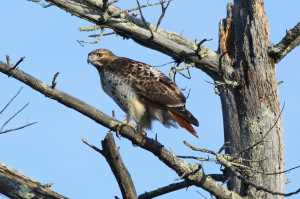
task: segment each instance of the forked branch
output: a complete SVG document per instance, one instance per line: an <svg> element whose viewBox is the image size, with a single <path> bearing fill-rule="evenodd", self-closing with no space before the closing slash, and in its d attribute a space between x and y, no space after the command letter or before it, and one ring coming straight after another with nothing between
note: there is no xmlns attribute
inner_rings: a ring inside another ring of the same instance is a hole
<svg viewBox="0 0 300 199"><path fill-rule="evenodd" d="M107 133L107 134L105 138L101 143L102 143L102 150L99 149L87 142L87 141L83 140L83 142L87 144L95 150L105 157L106 160L109 164L112 171L119 185L122 195L123 198L137 199L137 196L133 181L132 180L131 176L126 167L119 152L119 150L115 143L112 133Z"/></svg>
<svg viewBox="0 0 300 199"><path fill-rule="evenodd" d="M215 162L230 170L235 176L243 181L243 182L256 188L256 190L261 190L271 194L276 195L289 196L297 194L300 192L300 188L297 190L293 192L287 193L285 193L274 191L266 187L260 186L252 182L245 177L241 174L245 171L249 171L255 173L264 173L251 169L250 167L243 165L243 161L249 161L238 157L239 156L233 156L226 154L222 154L222 150L226 147L225 145L217 152L215 152L211 150L198 148L184 141L185 146L186 145L193 150L214 155L216 156ZM275 174L283 173L281 172L270 173L267 175L272 174L277 175ZM196 159L195 157L185 157L188 158ZM210 159L206 161L210 161L214 159Z"/></svg>

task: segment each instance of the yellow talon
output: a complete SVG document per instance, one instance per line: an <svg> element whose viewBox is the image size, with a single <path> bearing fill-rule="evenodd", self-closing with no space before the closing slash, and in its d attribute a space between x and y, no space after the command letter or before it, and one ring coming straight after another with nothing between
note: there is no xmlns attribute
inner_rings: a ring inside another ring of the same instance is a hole
<svg viewBox="0 0 300 199"><path fill-rule="evenodd" d="M141 133L143 137L146 137L147 133L147 132L141 129L139 130L138 131L137 126L131 123L130 124L130 120L129 122L127 119L122 122L122 123L127 125L131 127L137 131L137 132Z"/></svg>

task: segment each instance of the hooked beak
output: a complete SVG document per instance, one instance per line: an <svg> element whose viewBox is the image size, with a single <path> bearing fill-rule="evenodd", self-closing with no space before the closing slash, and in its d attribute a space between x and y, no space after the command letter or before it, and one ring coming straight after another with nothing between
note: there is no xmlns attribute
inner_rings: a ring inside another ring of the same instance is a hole
<svg viewBox="0 0 300 199"><path fill-rule="evenodd" d="M91 63L90 60L90 53L88 56L87 63L90 64Z"/></svg>

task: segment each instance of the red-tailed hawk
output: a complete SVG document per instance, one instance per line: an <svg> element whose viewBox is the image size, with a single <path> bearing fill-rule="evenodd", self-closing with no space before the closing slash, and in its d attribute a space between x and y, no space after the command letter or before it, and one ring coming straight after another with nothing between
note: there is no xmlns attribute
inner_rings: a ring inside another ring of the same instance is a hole
<svg viewBox="0 0 300 199"><path fill-rule="evenodd" d="M168 127L172 126L176 127L176 122L192 134L198 137L198 136L191 124L198 126L199 124L197 120L185 107L186 100L180 89L166 76L161 72L155 68L146 64L122 57L118 57L108 50L104 49L97 49L88 54L88 62L95 66L99 73L103 90L119 105L121 109L127 113L127 123L133 119L137 124L137 129L141 130L142 128L151 129L152 120L159 120L164 126Z"/></svg>

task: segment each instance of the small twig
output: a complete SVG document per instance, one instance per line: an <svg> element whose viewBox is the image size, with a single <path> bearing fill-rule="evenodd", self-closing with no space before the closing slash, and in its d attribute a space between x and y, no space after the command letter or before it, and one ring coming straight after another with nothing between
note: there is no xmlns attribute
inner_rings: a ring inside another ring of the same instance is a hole
<svg viewBox="0 0 300 199"><path fill-rule="evenodd" d="M183 141L184 144L190 148L195 151L198 151L211 154L216 155L217 155L217 153L211 150L198 148L192 145L185 141Z"/></svg>
<svg viewBox="0 0 300 199"><path fill-rule="evenodd" d="M116 34L116 32L110 32L112 33L106 33L102 35L105 36ZM89 37L98 37L101 35L99 34L95 34L93 35L89 35Z"/></svg>
<svg viewBox="0 0 300 199"><path fill-rule="evenodd" d="M14 95L11 99L1 111L0 112L0 116L11 103L19 94L23 88L23 85L19 90L15 95L15 97Z"/></svg>
<svg viewBox="0 0 300 199"><path fill-rule="evenodd" d="M175 179L175 181L178 181L182 179L188 174L187 169L180 177Z"/></svg>
<svg viewBox="0 0 300 199"><path fill-rule="evenodd" d="M43 8L47 8L51 6L52 6L54 5L50 3L48 4L43 6Z"/></svg>
<svg viewBox="0 0 300 199"><path fill-rule="evenodd" d="M96 25L94 26L84 27L80 27L79 26L78 31L94 31L98 30L103 26Z"/></svg>
<svg viewBox="0 0 300 199"><path fill-rule="evenodd" d="M250 146L243 150L239 152L238 156L239 156L243 153L253 148L259 144L262 143L265 138L271 131L276 125L279 120L281 116L285 106L285 101L284 103L280 113L275 122L267 132L261 139L261 140Z"/></svg>
<svg viewBox="0 0 300 199"><path fill-rule="evenodd" d="M51 88L54 89L56 85L57 84L56 79L59 74L59 72L57 72L54 76L52 82Z"/></svg>
<svg viewBox="0 0 300 199"><path fill-rule="evenodd" d="M269 193L275 195L289 196L291 196L299 193L300 192L300 188L297 190L293 192L288 193L284 193L275 191L273 191L265 187L259 186L248 180L238 172L236 171L237 170L230 167L226 167L229 168L231 170L234 175L235 175L245 183L252 186L257 190L261 190Z"/></svg>
<svg viewBox="0 0 300 199"><path fill-rule="evenodd" d="M205 82L211 84L211 85L215 85L215 84L206 80L205 81Z"/></svg>
<svg viewBox="0 0 300 199"><path fill-rule="evenodd" d="M0 134L2 134L10 132L19 130L32 125L37 123L38 122L34 122L32 123L31 123L24 125L23 126L12 129L7 130L3 131L0 131Z"/></svg>
<svg viewBox="0 0 300 199"><path fill-rule="evenodd" d="M269 175L275 175L289 172L290 171L295 169L300 168L300 166L295 166L297 167L294 167L290 169L280 172L268 173L264 173L262 174Z"/></svg>
<svg viewBox="0 0 300 199"><path fill-rule="evenodd" d="M174 61L170 62L160 65L154 66L152 67L160 67L176 62Z"/></svg>
<svg viewBox="0 0 300 199"><path fill-rule="evenodd" d="M160 0L162 12L160 17L156 26L155 32L157 32L157 30L159 26L160 25L163 18L165 14L166 10L168 7L171 1L168 2L166 6L165 7L163 2L162 4L162 0Z"/></svg>
<svg viewBox="0 0 300 199"><path fill-rule="evenodd" d="M218 160L217 159L205 158L201 158L193 156L185 156L177 155L178 158L191 159L193 159L201 161L209 161L213 162L214 160L214 162Z"/></svg>
<svg viewBox="0 0 300 199"><path fill-rule="evenodd" d="M29 103L28 103L18 111L4 123L0 130L0 133L6 125L15 117L29 105Z"/></svg>
<svg viewBox="0 0 300 199"><path fill-rule="evenodd" d="M19 61L12 67L12 70L16 68L25 58L26 57L21 57Z"/></svg>
<svg viewBox="0 0 300 199"><path fill-rule="evenodd" d="M189 89L187 96L184 98L188 99L190 94L191 89Z"/></svg>
<svg viewBox="0 0 300 199"><path fill-rule="evenodd" d="M131 12L137 10L139 10L139 7L137 7L133 8L124 10L114 13L111 17L116 17L121 15L122 14ZM153 6L159 5L159 4L171 2L173 0L168 0L170 1L164 1L157 3L148 4L148 3L145 5L140 6L140 8L143 8Z"/></svg>
<svg viewBox="0 0 300 199"><path fill-rule="evenodd" d="M180 71L188 69L195 66L195 64L193 63L179 67L172 67L169 73L169 76L172 81L175 82L175 76L176 72L180 73L183 76L188 79L192 78L191 77L189 71L188 72L189 76L187 76L180 72Z"/></svg>
<svg viewBox="0 0 300 199"><path fill-rule="evenodd" d="M211 41L213 39L204 39L198 43L197 46L196 53L199 59L202 59L201 55L199 54L201 49L201 45L205 42L207 41ZM194 42L196 43L199 41L197 40Z"/></svg>
<svg viewBox="0 0 300 199"><path fill-rule="evenodd" d="M141 7L139 1L140 0L136 0L138 5L139 10L141 17L142 20L144 24L148 29L150 31L151 35L150 39L153 39L154 37L153 31L152 30L149 26L144 17L142 13Z"/></svg>
<svg viewBox="0 0 300 199"><path fill-rule="evenodd" d="M111 0L113 1L109 2L108 6L109 6L113 4L118 2L120 0Z"/></svg>
<svg viewBox="0 0 300 199"><path fill-rule="evenodd" d="M98 39L92 42L85 41L81 40L77 40L77 41L81 46L85 46L81 43L95 44L99 43L101 39L104 34L105 30L105 27L101 27L101 32L98 38L96 38Z"/></svg>
<svg viewBox="0 0 300 199"><path fill-rule="evenodd" d="M226 147L227 149L227 147L230 142L226 141L228 142L225 142L223 146L219 149L218 153L221 153Z"/></svg>
<svg viewBox="0 0 300 199"><path fill-rule="evenodd" d="M9 56L10 55L6 55L7 63L12 69L13 65Z"/></svg>
<svg viewBox="0 0 300 199"><path fill-rule="evenodd" d="M103 151L96 147L92 144L90 143L86 140L82 138L82 141L87 145L96 151L103 155Z"/></svg>
<svg viewBox="0 0 300 199"><path fill-rule="evenodd" d="M44 184L44 186L49 187L51 187L54 183L55 182L52 182Z"/></svg>
<svg viewBox="0 0 300 199"><path fill-rule="evenodd" d="M218 163L219 163L226 168L230 169L231 172L245 183L252 186L257 190L261 190L272 194L275 195L290 196L296 194L300 192L300 189L299 189L294 192L288 193L284 193L273 191L265 187L261 186L259 186L245 178L238 170L239 169L245 169L250 170L252 169L248 167L241 164L236 163L234 162L230 162L235 158L228 155L220 154L222 153L217 153L213 151L205 149L200 149L194 146L193 146L185 141L184 140L184 144L196 151L199 151L216 155L216 159ZM284 172L286 172L296 168L300 167L300 166L296 166L298 167L295 167ZM223 146L219 151L222 151ZM278 173L274 173L277 174L282 173L280 172ZM197 158L192 158L195 159ZM229 157L229 161L228 159Z"/></svg>
<svg viewBox="0 0 300 199"><path fill-rule="evenodd" d="M197 193L203 197L203 198L208 199L207 197L206 197L198 191L196 190Z"/></svg>

